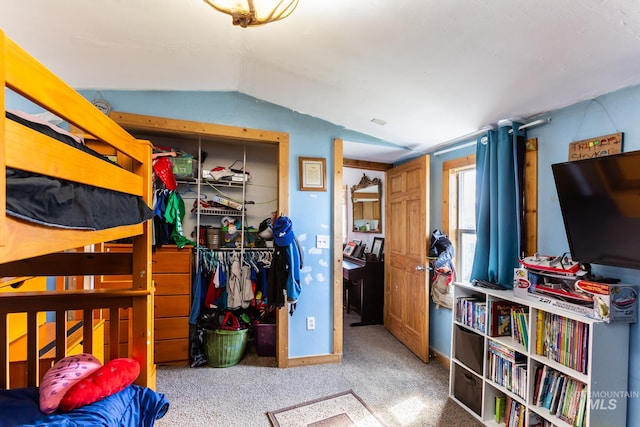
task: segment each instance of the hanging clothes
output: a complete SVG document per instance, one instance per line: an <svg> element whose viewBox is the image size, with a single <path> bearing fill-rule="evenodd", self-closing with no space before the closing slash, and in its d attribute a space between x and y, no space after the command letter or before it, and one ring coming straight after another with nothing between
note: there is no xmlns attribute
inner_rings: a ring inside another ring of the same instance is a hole
<svg viewBox="0 0 640 427"><path fill-rule="evenodd" d="M452 310L453 302L453 298L451 285L455 277L455 273L453 261L454 255L454 247L448 236L438 229L436 229L432 232L428 254L432 270L432 277L431 296L437 308L442 307Z"/></svg>
<svg viewBox="0 0 640 427"><path fill-rule="evenodd" d="M203 279L202 275L199 270L194 276L192 284L192 303L189 320L189 324L195 325L198 319L203 300L202 294L203 284Z"/></svg>
<svg viewBox="0 0 640 427"><path fill-rule="evenodd" d="M293 315L302 289L300 283L300 269L302 265L301 251L293 230L293 226L291 220L285 216L281 216L272 223L274 239L274 252L268 276L268 298L271 304L277 307L283 307L285 303L289 303L290 309L290 315Z"/></svg>
<svg viewBox="0 0 640 427"><path fill-rule="evenodd" d="M171 231L169 225L164 218L164 213L166 209L167 198L170 192L163 189L154 191L154 216L153 220L154 238L154 245L158 247L171 243L170 236Z"/></svg>
<svg viewBox="0 0 640 427"><path fill-rule="evenodd" d="M196 243L185 237L182 224L185 214L185 207L184 202L178 191L171 191L167 199L165 211L163 216L166 222L173 225L174 227L171 233L171 238L179 248L183 248L187 244L196 246Z"/></svg>
<svg viewBox="0 0 640 427"><path fill-rule="evenodd" d="M241 281L242 277L242 273L239 259L236 257L233 261L231 266L231 270L228 281L227 288L228 295L227 296L227 304L228 308L233 309L241 307L242 302Z"/></svg>
<svg viewBox="0 0 640 427"><path fill-rule="evenodd" d="M267 276L272 260L272 253L270 249L246 252L243 258L239 256L239 251L211 250L201 248L198 252L199 256L198 269L194 276L192 292L193 298L190 319L190 323L196 323L202 309L245 309L249 307L266 304L267 288ZM259 291L260 301L256 302L256 295Z"/></svg>
<svg viewBox="0 0 640 427"><path fill-rule="evenodd" d="M254 300L255 295L251 278L251 267L245 264L242 268L241 294L241 308L247 308L251 305Z"/></svg>

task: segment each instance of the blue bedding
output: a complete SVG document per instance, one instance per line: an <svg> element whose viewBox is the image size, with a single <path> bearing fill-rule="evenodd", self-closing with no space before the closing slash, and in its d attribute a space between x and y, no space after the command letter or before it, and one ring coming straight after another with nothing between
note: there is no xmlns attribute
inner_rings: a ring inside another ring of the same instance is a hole
<svg viewBox="0 0 640 427"><path fill-rule="evenodd" d="M10 390L0 390L0 427L26 426L53 427L91 426L128 427L138 426L143 427L150 427L154 425L156 420L164 416L169 407L169 403L165 395L136 385L131 385L125 389L102 400L66 413L55 412L49 415L43 414L39 409L39 403L38 388L33 387Z"/></svg>

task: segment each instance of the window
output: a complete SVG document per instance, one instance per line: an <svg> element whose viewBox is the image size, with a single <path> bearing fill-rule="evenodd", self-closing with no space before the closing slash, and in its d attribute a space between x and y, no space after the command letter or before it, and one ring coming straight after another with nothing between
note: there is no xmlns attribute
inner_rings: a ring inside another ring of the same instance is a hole
<svg viewBox="0 0 640 427"><path fill-rule="evenodd" d="M454 246L455 252L454 264L456 271L456 280L463 281L469 281L472 267L476 241L475 216L475 155L474 155L443 162L443 231L448 235Z"/></svg>

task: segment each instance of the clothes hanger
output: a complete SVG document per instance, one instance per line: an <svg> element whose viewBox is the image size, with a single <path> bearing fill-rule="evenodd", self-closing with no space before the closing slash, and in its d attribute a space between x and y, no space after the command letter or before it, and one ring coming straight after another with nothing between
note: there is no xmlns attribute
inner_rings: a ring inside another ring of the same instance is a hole
<svg viewBox="0 0 640 427"><path fill-rule="evenodd" d="M187 187L186 191L178 193L181 195L182 199L197 199L198 197L198 193L192 189L190 187L190 183L187 183ZM205 199L207 198L206 194L201 194L200 197L201 199Z"/></svg>
<svg viewBox="0 0 640 427"><path fill-rule="evenodd" d="M249 252L245 253L245 260L249 267L253 269L256 273L260 271L257 265L256 266L257 253L252 252Z"/></svg>

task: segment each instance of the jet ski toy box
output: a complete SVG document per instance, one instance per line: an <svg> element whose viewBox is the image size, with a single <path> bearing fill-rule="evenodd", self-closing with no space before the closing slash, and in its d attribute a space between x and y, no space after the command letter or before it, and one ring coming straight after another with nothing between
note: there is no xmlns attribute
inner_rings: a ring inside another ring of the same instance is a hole
<svg viewBox="0 0 640 427"><path fill-rule="evenodd" d="M544 274L551 274L566 277L577 277L586 274L587 272L581 268L580 263L573 261L566 253L558 257L550 256L542 256L537 254L533 256L525 257L520 260L520 264L529 271L535 271Z"/></svg>
<svg viewBox="0 0 640 427"><path fill-rule="evenodd" d="M631 323L637 321L637 290L633 285L607 284L586 280L587 274L578 264L566 259L559 265L549 265L549 257L543 257L547 260L536 262L526 258L520 261L523 267L514 269L514 295L520 297L567 310L591 318L607 322L624 322Z"/></svg>
<svg viewBox="0 0 640 427"><path fill-rule="evenodd" d="M576 290L586 295L590 295L593 300L593 312L591 317L602 320L606 322L621 322L632 323L637 321L637 291L635 287L631 285L613 284L606 284L585 280L577 280L575 283Z"/></svg>

